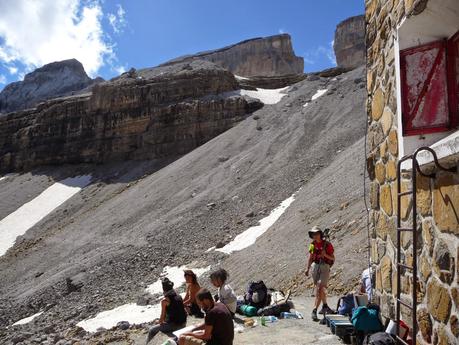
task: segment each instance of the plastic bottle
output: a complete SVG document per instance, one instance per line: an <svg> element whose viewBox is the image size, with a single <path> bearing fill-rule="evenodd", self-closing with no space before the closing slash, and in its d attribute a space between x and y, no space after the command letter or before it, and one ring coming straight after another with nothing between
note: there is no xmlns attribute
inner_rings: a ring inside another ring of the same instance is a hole
<svg viewBox="0 0 459 345"><path fill-rule="evenodd" d="M266 323L272 323L278 321L278 318L274 316L265 316L262 318L264 318Z"/></svg>
<svg viewBox="0 0 459 345"><path fill-rule="evenodd" d="M289 312L282 312L280 315L281 318L284 319L297 319L298 317L295 313Z"/></svg>
<svg viewBox="0 0 459 345"><path fill-rule="evenodd" d="M300 313L296 311L292 312L282 312L280 315L281 318L286 319L302 319L303 317L304 316Z"/></svg>

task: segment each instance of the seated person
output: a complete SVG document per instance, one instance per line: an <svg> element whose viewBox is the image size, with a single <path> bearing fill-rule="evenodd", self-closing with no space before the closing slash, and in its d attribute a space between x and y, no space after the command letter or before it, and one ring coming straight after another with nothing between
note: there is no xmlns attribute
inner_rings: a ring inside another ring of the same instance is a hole
<svg viewBox="0 0 459 345"><path fill-rule="evenodd" d="M236 311L237 305L237 298L233 290L230 285L226 283L229 275L226 270L222 269L218 269L210 274L211 283L218 288L218 300L224 304L229 310L234 317Z"/></svg>
<svg viewBox="0 0 459 345"><path fill-rule="evenodd" d="M192 315L203 319L204 315L200 309L196 301L196 293L200 290L200 286L197 280L196 274L191 270L185 270L184 275L186 283L187 288L186 289L186 294L183 302L188 315Z"/></svg>
<svg viewBox="0 0 459 345"><path fill-rule="evenodd" d="M219 302L215 302L210 292L206 289L201 289L197 294L197 301L201 309L205 310L205 320L204 324L200 325L193 329L193 331L182 334L179 339L179 345L198 345L202 344L213 345L232 345L234 337L234 327L231 314L226 306Z"/></svg>
<svg viewBox="0 0 459 345"><path fill-rule="evenodd" d="M361 286L360 293L366 293L368 296L368 298L371 302L372 296L373 283L374 279L372 269L371 271L369 267L362 272L361 281Z"/></svg>
<svg viewBox="0 0 459 345"><path fill-rule="evenodd" d="M175 290L173 289L174 283L167 278L162 280L162 285L164 297L161 302L161 315L159 319L155 321L156 325L150 328L146 343L147 344L155 337L157 333L161 332L173 338L172 332L176 331L186 326L186 322L187 316L181 296L177 294Z"/></svg>

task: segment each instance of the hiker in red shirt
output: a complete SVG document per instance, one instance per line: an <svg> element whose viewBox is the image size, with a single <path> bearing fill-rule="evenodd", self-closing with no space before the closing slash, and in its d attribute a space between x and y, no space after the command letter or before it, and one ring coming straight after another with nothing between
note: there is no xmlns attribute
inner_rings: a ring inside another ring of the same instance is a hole
<svg viewBox="0 0 459 345"><path fill-rule="evenodd" d="M307 266L306 276L309 276L310 269L312 265L312 276L316 290L316 295L314 308L311 316L314 321L318 321L317 309L322 301L322 310L318 313L325 314L335 313L327 304L326 290L330 275L330 268L333 264L335 259L334 254L334 249L332 244L324 239L324 233L319 227L315 226L309 232L309 237L313 240L309 247L309 258Z"/></svg>

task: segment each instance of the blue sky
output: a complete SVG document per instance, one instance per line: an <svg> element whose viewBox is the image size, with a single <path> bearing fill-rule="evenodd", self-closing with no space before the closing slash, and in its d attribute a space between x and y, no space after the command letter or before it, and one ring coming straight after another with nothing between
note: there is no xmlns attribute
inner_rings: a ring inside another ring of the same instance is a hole
<svg viewBox="0 0 459 345"><path fill-rule="evenodd" d="M332 42L336 24L347 18L364 12L364 0L249 0L216 1L203 0L41 0L32 4L29 0L0 1L0 90L7 83L22 79L25 73L45 63L75 57L81 61L90 75L110 78L131 67L139 68L153 66L177 56L220 47L253 37L267 36L285 32L291 34L296 55L305 57L305 71L315 71L333 66Z"/></svg>

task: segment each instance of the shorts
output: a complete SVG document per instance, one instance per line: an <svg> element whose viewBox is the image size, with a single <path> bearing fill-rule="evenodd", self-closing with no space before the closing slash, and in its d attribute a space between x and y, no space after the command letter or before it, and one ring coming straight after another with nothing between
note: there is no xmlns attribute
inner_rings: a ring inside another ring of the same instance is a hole
<svg viewBox="0 0 459 345"><path fill-rule="evenodd" d="M187 345L203 345L206 343L203 340L196 338L192 336L186 336L184 337L185 341L184 344Z"/></svg>
<svg viewBox="0 0 459 345"><path fill-rule="evenodd" d="M327 287L329 281L330 275L330 265L325 263L314 263L312 267L312 277L315 285L319 284L324 287Z"/></svg>

